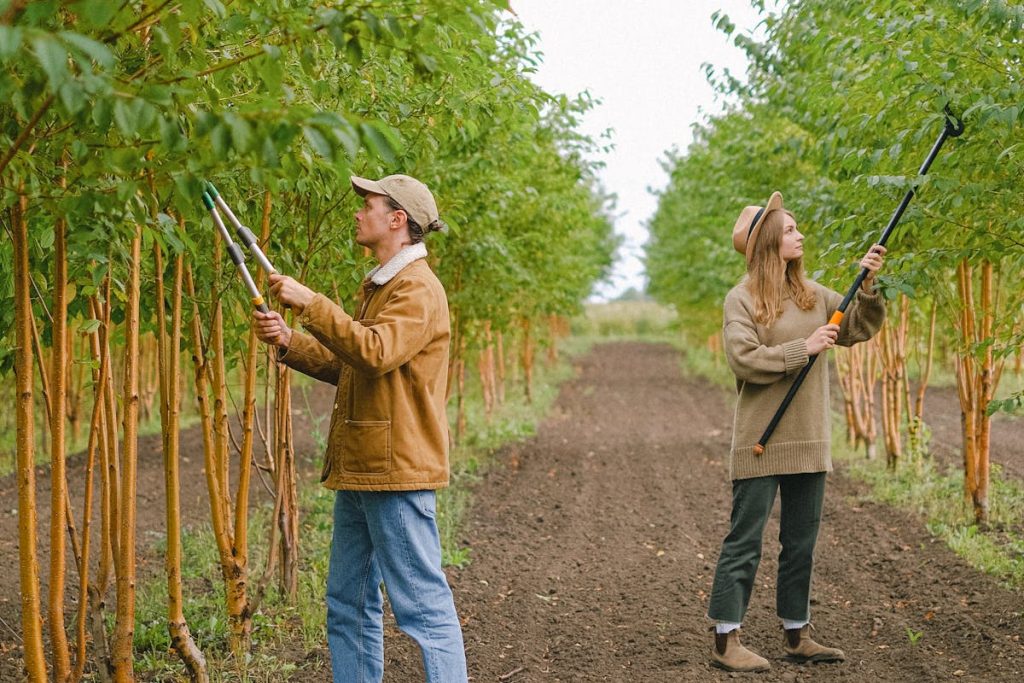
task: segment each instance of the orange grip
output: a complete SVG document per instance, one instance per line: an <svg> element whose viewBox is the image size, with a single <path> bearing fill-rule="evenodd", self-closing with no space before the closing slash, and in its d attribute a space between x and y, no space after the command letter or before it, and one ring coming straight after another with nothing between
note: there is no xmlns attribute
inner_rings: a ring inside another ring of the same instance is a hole
<svg viewBox="0 0 1024 683"><path fill-rule="evenodd" d="M829 321L829 324L834 324L839 325L844 317L844 312L836 310Z"/></svg>

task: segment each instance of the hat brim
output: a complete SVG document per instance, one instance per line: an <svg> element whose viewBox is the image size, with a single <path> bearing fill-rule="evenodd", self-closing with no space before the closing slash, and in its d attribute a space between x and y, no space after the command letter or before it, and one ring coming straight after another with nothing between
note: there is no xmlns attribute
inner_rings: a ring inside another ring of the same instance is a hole
<svg viewBox="0 0 1024 683"><path fill-rule="evenodd" d="M378 181L373 180L357 176L351 176L350 179L354 191L360 196L365 196L368 194L377 194L387 196L388 194Z"/></svg>
<svg viewBox="0 0 1024 683"><path fill-rule="evenodd" d="M758 217L756 222L750 230L746 243L744 252L747 263L751 262L755 244L761 228L769 212L783 208L783 197L779 191L773 192L763 210Z"/></svg>

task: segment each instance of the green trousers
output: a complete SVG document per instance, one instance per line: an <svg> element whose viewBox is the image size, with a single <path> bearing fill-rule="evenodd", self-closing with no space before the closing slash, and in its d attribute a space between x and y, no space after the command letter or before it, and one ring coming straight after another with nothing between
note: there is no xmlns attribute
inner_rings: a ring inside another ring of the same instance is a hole
<svg viewBox="0 0 1024 683"><path fill-rule="evenodd" d="M819 528L825 488L826 472L816 473L760 477L733 481L733 502L729 535L724 540L716 569L708 613L709 618L719 622L742 623L748 605L761 555L763 532L778 489L781 503L780 536L781 551L779 557L776 602L779 618L795 621L810 620L809 602L814 550Z"/></svg>

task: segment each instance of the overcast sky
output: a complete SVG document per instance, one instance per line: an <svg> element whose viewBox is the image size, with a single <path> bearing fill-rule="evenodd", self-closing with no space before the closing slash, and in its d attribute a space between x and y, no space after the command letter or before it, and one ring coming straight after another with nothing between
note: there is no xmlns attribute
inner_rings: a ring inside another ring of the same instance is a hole
<svg viewBox="0 0 1024 683"><path fill-rule="evenodd" d="M720 108L700 66L706 62L729 69L737 76L746 75L745 55L712 25L711 14L721 8L737 26L737 31L750 33L761 19L747 0L632 0L511 0L512 8L527 29L539 33L544 60L534 80L548 91L573 95L586 90L603 103L586 117L583 130L595 136L610 127L615 150L603 158L607 165L600 175L605 188L618 196L616 230L625 237L610 284L598 288L596 299L613 298L630 287L643 288L642 246L648 236L644 224L656 209L656 200L648 188L662 189L668 181L658 162L673 145L685 150L692 137L691 125Z"/></svg>

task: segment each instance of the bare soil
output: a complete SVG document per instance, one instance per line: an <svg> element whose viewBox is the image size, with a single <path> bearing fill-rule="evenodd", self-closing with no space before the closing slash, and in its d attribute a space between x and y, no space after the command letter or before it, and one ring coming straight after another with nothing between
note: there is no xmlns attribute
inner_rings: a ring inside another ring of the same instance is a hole
<svg viewBox="0 0 1024 683"><path fill-rule="evenodd" d="M930 451L937 461L962 468L962 434L958 395L955 387L927 388L924 406L924 420L931 431ZM1020 418L1000 413L993 416L990 451L990 462L1001 467L1004 475L1024 481L1024 421Z"/></svg>
<svg viewBox="0 0 1024 683"><path fill-rule="evenodd" d="M534 439L504 450L473 496L476 503L464 535L472 549L473 564L451 575L466 637L469 666L474 681L715 681L736 677L708 666L711 638L705 613L720 544L727 531L731 491L724 459L730 440L731 411L727 394L715 386L681 376L678 354L667 346L619 344L602 346L578 362L578 378L564 385L554 411ZM778 548L777 512L768 525L758 583L744 628L745 642L771 660L772 672L758 676L765 681L911 681L958 680L1004 682L1024 679L1024 596L982 575L930 537L919 518L863 501L864 490L839 472L831 476L817 555L812 609L817 638L846 650L846 663L799 666L782 661L781 632L773 610ZM391 648L385 681L417 681L417 654L404 638Z"/></svg>
<svg viewBox="0 0 1024 683"><path fill-rule="evenodd" d="M448 569L464 629L472 681L711 681L750 676L722 673L708 665L711 638L705 613L720 542L727 532L731 489L724 460L729 444L732 413L727 392L704 381L682 377L678 353L668 346L622 343L601 346L577 361L577 377L564 385L554 409L534 438L502 449L474 491L474 503L462 534L473 560L465 569ZM839 470L830 478L816 564L812 609L817 638L846 650L846 663L798 666L782 660L781 634L774 612L778 514L769 522L758 582L744 628L744 642L770 659L773 671L758 676L764 681L1024 681L1024 596L977 572L931 538L918 518L864 501L865 490ZM11 478L0 483L0 616L10 628L0 623L0 680L16 680L20 669L16 535L16 489ZM141 450L139 488L150 504L139 504L140 539L163 528L161 457L157 438ZM386 634L386 682L422 681L418 650L390 624ZM330 676L324 647L282 654L303 666L292 681L324 681ZM197 501L184 513L190 521L208 517L198 455L190 463ZM319 459L305 429L295 424L300 449ZM959 415L954 394L951 407L928 406L927 420L942 412ZM327 410L330 395L320 391L312 402L314 411ZM48 481L40 471L40 508L48 506ZM1011 443L1022 443L1019 423L1009 422ZM198 454L198 433L192 429L183 439ZM933 445L946 436L936 427ZM159 567L159 557L142 562Z"/></svg>

